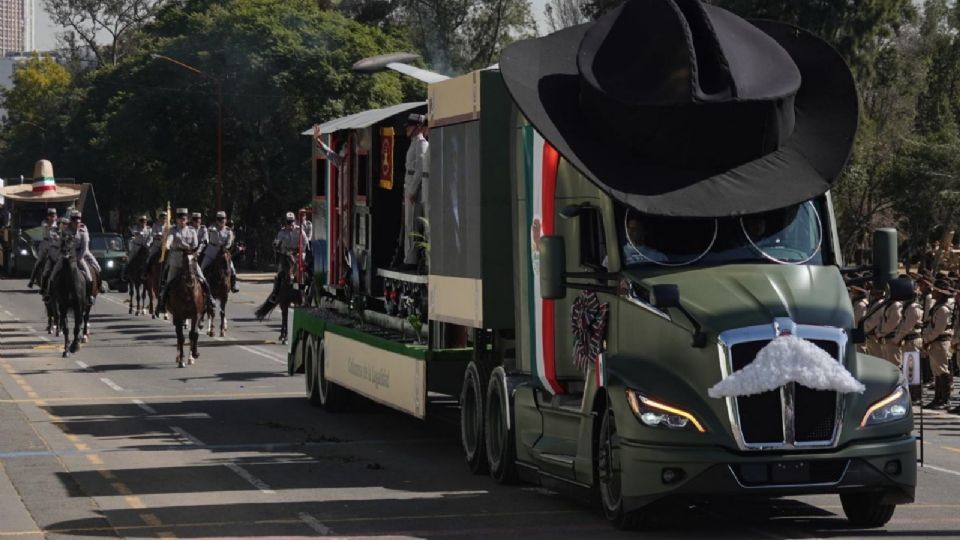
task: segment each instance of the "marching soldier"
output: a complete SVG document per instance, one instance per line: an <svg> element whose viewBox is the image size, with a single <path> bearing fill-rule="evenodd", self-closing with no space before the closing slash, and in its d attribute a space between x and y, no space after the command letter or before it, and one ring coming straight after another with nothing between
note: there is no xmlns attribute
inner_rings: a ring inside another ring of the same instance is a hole
<svg viewBox="0 0 960 540"><path fill-rule="evenodd" d="M228 218L223 210L216 213L216 224L208 229L208 249L205 250L201 263L201 269L205 272L208 266L214 261L221 251L227 253L231 252L234 246L235 238L233 231L226 223ZM230 268L230 281L231 291L235 293L239 292L237 285L236 271L232 259L229 262Z"/></svg>
<svg viewBox="0 0 960 540"><path fill-rule="evenodd" d="M928 351L931 369L935 377L935 398L924 408L941 408L949 402L950 389L952 385L952 376L949 371L948 363L951 352L951 343L953 336L952 317L953 307L950 300L952 294L946 281L939 278L934 284L932 288L935 300L929 320L922 333L923 342Z"/></svg>
<svg viewBox="0 0 960 540"><path fill-rule="evenodd" d="M195 253L199 246L196 230L187 223L188 212L186 208L178 208L176 212L176 224L171 227L164 242L166 246L167 252L164 277L157 307L158 312L164 311L170 284L186 269L183 262L183 252L190 252ZM201 284L205 297L206 309L211 310L215 305L207 282L194 257L189 257L189 263L198 280Z"/></svg>
<svg viewBox="0 0 960 540"><path fill-rule="evenodd" d="M406 156L406 171L404 183L404 226L403 230L404 238L404 258L402 268L406 270L414 270L418 267L419 258L417 240L413 235L418 229L418 218L423 217L423 209L425 180L428 175L426 161L429 144L424 135L426 124L426 116L418 114L411 114L408 118L405 128L407 135L411 140Z"/></svg>
<svg viewBox="0 0 960 540"><path fill-rule="evenodd" d="M51 256L51 250L57 249L59 244L59 221L57 218L57 209L48 207L46 220L42 224L43 231L42 236L37 253L37 260L32 271L30 279L28 283L28 288L32 288L37 281L44 274L44 270Z"/></svg>
<svg viewBox="0 0 960 540"><path fill-rule="evenodd" d="M870 290L870 301L866 317L864 320L864 331L866 339L866 352L872 356L883 358L883 349L878 334L878 329L883 316L884 310L880 307L884 301L882 289L875 287Z"/></svg>
<svg viewBox="0 0 960 540"><path fill-rule="evenodd" d="M901 363L899 343L894 340L902 319L903 304L899 301L889 302L883 310L883 314L878 327L877 332L882 348L883 358L900 368Z"/></svg>
<svg viewBox="0 0 960 540"><path fill-rule="evenodd" d="M893 339L894 344L899 344L900 350L898 356L898 367L902 363L903 353L912 352L920 353L923 349L923 342L921 335L923 328L923 310L921 302L917 298L917 291L915 287L913 298L903 306L901 321ZM921 400L919 387L910 386L911 397L914 402Z"/></svg>
<svg viewBox="0 0 960 540"><path fill-rule="evenodd" d="M296 225L296 217L293 212L288 212L285 217L286 225L278 233L273 243L274 248L279 255L284 256L288 256L293 255L299 258L299 251L301 243L306 250L307 240L306 236L302 229ZM283 265L278 265L278 270L275 277L273 289L269 298L271 301L275 301L283 275L284 270Z"/></svg>

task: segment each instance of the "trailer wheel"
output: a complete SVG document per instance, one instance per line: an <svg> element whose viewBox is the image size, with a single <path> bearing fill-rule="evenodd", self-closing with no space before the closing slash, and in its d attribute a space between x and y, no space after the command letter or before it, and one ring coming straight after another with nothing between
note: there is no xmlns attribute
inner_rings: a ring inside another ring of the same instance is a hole
<svg viewBox="0 0 960 540"><path fill-rule="evenodd" d="M874 528L883 526L891 519L896 508L896 504L885 504L881 503L882 494L876 493L849 493L840 495L843 510L849 522L855 526L865 528Z"/></svg>
<svg viewBox="0 0 960 540"><path fill-rule="evenodd" d="M643 520L644 514L641 510L626 511L624 507L621 472L619 457L619 441L614 414L609 404L603 413L598 440L598 449L595 460L601 505L608 521L617 528L623 530L633 529L640 525Z"/></svg>
<svg viewBox="0 0 960 540"><path fill-rule="evenodd" d="M485 474L488 470L488 465L484 441L484 397L486 393L486 383L489 378L489 369L484 369L472 360L466 369L460 397L460 421L461 441L467 463L471 471L475 474Z"/></svg>
<svg viewBox="0 0 960 540"><path fill-rule="evenodd" d="M490 474L499 484L513 484L518 480L516 465L516 447L514 423L508 401L511 397L507 394L506 385L506 375L502 367L497 367L492 372L487 387L485 417L485 442L487 458L489 464Z"/></svg>
<svg viewBox="0 0 960 540"><path fill-rule="evenodd" d="M347 408L350 396L349 391L341 386L328 380L325 375L325 353L324 340L318 340L316 359L317 387L320 401L323 407L327 412L336 413L343 412Z"/></svg>
<svg viewBox="0 0 960 540"><path fill-rule="evenodd" d="M317 353L316 338L311 335L306 335L300 341L304 350L304 371L306 390L309 402L313 405L318 406L322 405L317 374Z"/></svg>

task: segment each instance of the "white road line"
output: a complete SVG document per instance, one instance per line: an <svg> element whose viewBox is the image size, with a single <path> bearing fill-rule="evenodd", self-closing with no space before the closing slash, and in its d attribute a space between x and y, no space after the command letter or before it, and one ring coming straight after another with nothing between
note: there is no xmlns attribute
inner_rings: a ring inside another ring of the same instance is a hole
<svg viewBox="0 0 960 540"><path fill-rule="evenodd" d="M322 523L311 515L304 513L299 513L297 517L318 534L323 535L330 535L334 534L333 530Z"/></svg>
<svg viewBox="0 0 960 540"><path fill-rule="evenodd" d="M6 315L12 317L14 317L13 313L5 309L4 308L3 313Z"/></svg>
<svg viewBox="0 0 960 540"><path fill-rule="evenodd" d="M240 345L238 347L241 349L251 353L268 359L274 362L286 365L288 361L282 360L270 354L254 348Z"/></svg>
<svg viewBox="0 0 960 540"><path fill-rule="evenodd" d="M41 341L47 342L51 341L45 336L41 334L43 333L38 332L31 326L25 326L24 328L29 332L32 334L36 334L37 336Z"/></svg>
<svg viewBox="0 0 960 540"><path fill-rule="evenodd" d="M226 463L225 466L233 472L245 480L263 493L266 494L275 494L275 491L270 488L270 486L235 463Z"/></svg>
<svg viewBox="0 0 960 540"><path fill-rule="evenodd" d="M124 390L123 388L118 385L108 378L100 378L101 382L102 382L112 389L118 392L123 392Z"/></svg>
<svg viewBox="0 0 960 540"><path fill-rule="evenodd" d="M936 466L927 464L923 464L923 468L928 468L936 471L945 473L957 476L960 476L960 472L949 469Z"/></svg>
<svg viewBox="0 0 960 540"><path fill-rule="evenodd" d="M157 411L148 405L143 401L139 399L134 399L133 402L135 404L140 408L149 414L153 415L157 414Z"/></svg>
<svg viewBox="0 0 960 540"><path fill-rule="evenodd" d="M176 426L171 426L171 430L182 438L185 439L192 444L196 446L205 446L203 442L198 439L181 428Z"/></svg>
<svg viewBox="0 0 960 540"><path fill-rule="evenodd" d="M82 361L76 359L75 363L77 366L84 370L90 370L89 365Z"/></svg>
<svg viewBox="0 0 960 540"><path fill-rule="evenodd" d="M108 296L104 296L103 298L118 305L124 306L128 305L127 304L121 301L119 301L113 298Z"/></svg>

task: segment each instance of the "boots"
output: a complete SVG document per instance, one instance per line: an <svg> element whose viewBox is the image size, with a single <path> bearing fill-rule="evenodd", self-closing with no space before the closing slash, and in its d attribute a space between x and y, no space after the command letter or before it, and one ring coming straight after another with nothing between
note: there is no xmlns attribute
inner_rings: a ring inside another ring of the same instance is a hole
<svg viewBox="0 0 960 540"><path fill-rule="evenodd" d="M209 286L207 282L201 279L200 283L204 294L205 302L205 311L209 312L213 312L216 308L216 302L211 293Z"/></svg>
<svg viewBox="0 0 960 540"><path fill-rule="evenodd" d="M236 274L231 273L230 276L230 282L231 292L234 293L238 293L239 291L238 287L237 286L237 279Z"/></svg>
<svg viewBox="0 0 960 540"><path fill-rule="evenodd" d="M950 404L951 397L953 384L954 380L954 375L951 373L944 375L943 403L943 408L945 409L949 408Z"/></svg>
<svg viewBox="0 0 960 540"><path fill-rule="evenodd" d="M937 408L941 406L943 402L943 375L937 375L934 379L934 388L935 394L933 400L929 403L923 406L924 409L933 409Z"/></svg>

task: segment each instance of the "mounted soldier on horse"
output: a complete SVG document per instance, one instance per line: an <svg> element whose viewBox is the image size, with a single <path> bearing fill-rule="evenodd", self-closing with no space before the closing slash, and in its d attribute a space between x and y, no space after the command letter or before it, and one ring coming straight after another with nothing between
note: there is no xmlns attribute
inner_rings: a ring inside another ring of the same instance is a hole
<svg viewBox="0 0 960 540"><path fill-rule="evenodd" d="M153 236L152 229L147 226L147 216L140 216L137 224L130 229L130 238L128 256L128 263L124 269L124 279L130 283L130 299L128 313L138 315L145 313L147 290L145 277L146 265L150 248L153 242Z"/></svg>
<svg viewBox="0 0 960 540"><path fill-rule="evenodd" d="M239 292L236 286L236 275L233 265L231 254L235 244L235 237L233 231L226 224L227 217L225 211L218 211L216 215L216 224L208 229L208 244L203 256L201 264L201 269L204 275L210 275L209 282L211 293L219 305L220 315L220 337L224 336L227 328L226 306L230 292ZM211 318L208 336L214 336L213 320Z"/></svg>
<svg viewBox="0 0 960 540"><path fill-rule="evenodd" d="M303 303L303 285L307 280L306 276L305 255L309 241L303 230L296 223L296 216L289 211L286 215L286 225L278 233L273 244L279 259L278 270L274 280L273 289L269 297L255 312L257 319L262 321L278 306L282 309L280 341L285 344L287 340L287 308L291 305L298 305Z"/></svg>

